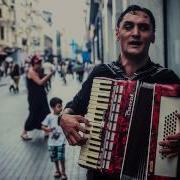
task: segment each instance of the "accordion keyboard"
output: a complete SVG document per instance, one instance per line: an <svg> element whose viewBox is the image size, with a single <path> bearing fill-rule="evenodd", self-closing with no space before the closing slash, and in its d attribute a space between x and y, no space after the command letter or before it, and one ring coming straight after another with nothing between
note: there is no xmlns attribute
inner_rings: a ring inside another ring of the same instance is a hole
<svg viewBox="0 0 180 180"><path fill-rule="evenodd" d="M87 131L90 133L85 135L88 139L85 145L84 144L81 148L79 160L79 164L82 166L86 166L97 169L100 168L99 155L100 157L101 151L101 137L100 139L102 129L104 122L103 120L106 112L109 106L109 101L112 88L112 81L106 80L102 80L94 79L88 108L88 112L86 118L90 121L91 125L91 127L86 127Z"/></svg>

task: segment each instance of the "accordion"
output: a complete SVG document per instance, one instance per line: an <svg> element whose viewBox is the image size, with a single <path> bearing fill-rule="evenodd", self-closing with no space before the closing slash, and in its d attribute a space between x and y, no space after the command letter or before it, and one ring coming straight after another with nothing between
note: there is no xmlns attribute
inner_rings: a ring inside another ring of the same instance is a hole
<svg viewBox="0 0 180 180"><path fill-rule="evenodd" d="M170 85L154 84L150 84L138 81L130 81L116 80L98 77L93 80L93 83L88 108L87 116L92 126L86 128L89 133L83 135L87 137L87 142L81 148L78 162L80 166L99 170L108 173L116 173L120 174L120 180L131 180L160 179L164 180L175 179L177 172L178 157L168 158L166 156L159 153L159 141L165 140L166 136L174 134L180 131L180 125L177 117L175 114L180 111L180 85L176 84Z"/></svg>

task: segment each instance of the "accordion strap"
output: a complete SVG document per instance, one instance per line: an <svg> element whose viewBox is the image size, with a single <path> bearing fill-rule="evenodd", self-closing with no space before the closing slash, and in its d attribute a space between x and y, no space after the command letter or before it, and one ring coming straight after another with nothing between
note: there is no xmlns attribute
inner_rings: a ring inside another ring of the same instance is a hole
<svg viewBox="0 0 180 180"><path fill-rule="evenodd" d="M143 80L147 78L155 75L164 71L165 70L167 69L160 66L157 66L157 64L153 64L152 62L152 65L150 67L143 71L140 71L136 73L130 77L128 77L122 68L123 67L118 66L114 63L110 63L112 64L105 64L108 70L115 76L116 76L117 79L121 79L126 80L124 79L135 80Z"/></svg>

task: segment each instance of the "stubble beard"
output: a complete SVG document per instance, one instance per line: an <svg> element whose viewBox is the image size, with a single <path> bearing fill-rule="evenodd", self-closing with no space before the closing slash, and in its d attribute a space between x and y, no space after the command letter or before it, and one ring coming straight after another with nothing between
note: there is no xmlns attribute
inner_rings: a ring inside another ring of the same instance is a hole
<svg viewBox="0 0 180 180"><path fill-rule="evenodd" d="M145 61L148 57L148 54L144 53L136 54L130 53L126 53L124 54L127 59L131 62L136 64L139 65L145 62Z"/></svg>

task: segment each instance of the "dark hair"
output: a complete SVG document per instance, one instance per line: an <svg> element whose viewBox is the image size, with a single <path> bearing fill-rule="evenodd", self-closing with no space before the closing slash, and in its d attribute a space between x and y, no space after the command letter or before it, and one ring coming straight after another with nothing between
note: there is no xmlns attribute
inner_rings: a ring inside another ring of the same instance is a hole
<svg viewBox="0 0 180 180"><path fill-rule="evenodd" d="M57 104L61 104L62 106L62 100L61 99L57 97L53 97L50 101L50 107L52 108L56 106Z"/></svg>
<svg viewBox="0 0 180 180"><path fill-rule="evenodd" d="M42 61L41 57L37 55L33 55L31 58L31 63L33 66L38 63L42 62Z"/></svg>
<svg viewBox="0 0 180 180"><path fill-rule="evenodd" d="M13 70L13 71L17 73L17 74L20 73L20 68L18 64L15 64Z"/></svg>
<svg viewBox="0 0 180 180"><path fill-rule="evenodd" d="M15 64L13 68L11 73L10 74L10 75L13 79L14 76L19 76L20 74L20 68L18 64Z"/></svg>
<svg viewBox="0 0 180 180"><path fill-rule="evenodd" d="M149 16L151 23L153 27L153 32L155 32L155 25L156 27L155 23L155 19L154 16L150 10L146 8L138 6L139 5L130 5L132 6L128 6L126 10L122 12L119 18L118 17L117 26L118 28L124 16L128 13L132 11L132 12L137 11L141 11L145 13Z"/></svg>

